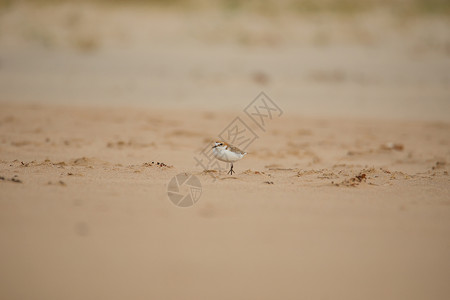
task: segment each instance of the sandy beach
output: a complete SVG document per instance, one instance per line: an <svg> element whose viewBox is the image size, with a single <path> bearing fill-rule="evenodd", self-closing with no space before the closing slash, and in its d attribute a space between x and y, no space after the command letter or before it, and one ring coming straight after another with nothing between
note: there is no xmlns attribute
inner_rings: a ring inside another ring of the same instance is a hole
<svg viewBox="0 0 450 300"><path fill-rule="evenodd" d="M86 4L79 7L65 4L54 8L42 7L37 14L27 5L15 5L0 17L0 94L0 299L448 299L450 295L450 166L450 62L447 18L424 17L407 20L403 27L379 11L357 17L287 17L219 14L209 11L182 14L178 11L114 8L104 10ZM202 167L196 160L215 140L231 132L230 125L238 117L255 137L246 146L247 156L234 164L235 175L228 175L224 164ZM170 180L179 173L193 174L201 182L201 196L193 206L181 208L171 202L167 191ZM282 110L266 118L262 128L244 110L262 90ZM274 21L281 30L270 29Z"/></svg>
<svg viewBox="0 0 450 300"><path fill-rule="evenodd" d="M76 108L39 105L3 105L1 109L1 193L2 293L7 298L77 299L82 298L163 298L167 299L204 297L221 299L323 297L338 298L443 299L450 293L447 281L450 270L448 259L450 222L449 146L449 123L306 119L287 114L270 124L270 129L250 146L247 157L235 164L236 174L214 173L216 180L195 163L194 158L211 137L233 118L232 114L124 109ZM179 208L170 202L167 193L167 184L172 177L181 172L190 172L200 179L203 192L199 201L191 208ZM384 147L395 142L397 149ZM168 165L159 167L157 161Z"/></svg>

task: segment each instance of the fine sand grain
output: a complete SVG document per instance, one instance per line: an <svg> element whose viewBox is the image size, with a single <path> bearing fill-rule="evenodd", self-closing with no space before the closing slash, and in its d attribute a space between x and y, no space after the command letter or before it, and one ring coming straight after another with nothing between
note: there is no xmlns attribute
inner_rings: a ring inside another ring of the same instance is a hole
<svg viewBox="0 0 450 300"><path fill-rule="evenodd" d="M429 122L307 118L287 113L270 123L266 131L248 149L249 154L235 165L236 174L228 176L225 171L202 170L192 158L239 113L225 113L167 110L67 107L51 105L24 105L3 103L0 107L0 237L1 293L3 299L225 299L446 299L450 294L448 280L450 273L450 230L449 123ZM169 180L181 171L195 174L201 181L203 193L198 203L189 208L178 208L169 201L166 191Z"/></svg>
<svg viewBox="0 0 450 300"><path fill-rule="evenodd" d="M206 1L201 0L143 1L0 0L0 299L40 299L44 300L113 299L236 299L450 300L450 32L447 1L324 0ZM245 158L235 163L233 177L213 164L204 169L194 160L236 117L240 117L258 137L246 150ZM169 199L167 191L170 180L179 173L191 173L201 181L202 195L194 207L177 208ZM285 113L268 121L263 131L242 110L263 90Z"/></svg>

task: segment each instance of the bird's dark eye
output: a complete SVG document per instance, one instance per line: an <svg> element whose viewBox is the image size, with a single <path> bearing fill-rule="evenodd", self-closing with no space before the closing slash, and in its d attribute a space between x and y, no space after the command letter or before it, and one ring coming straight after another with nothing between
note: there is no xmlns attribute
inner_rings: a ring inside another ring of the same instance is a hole
<svg viewBox="0 0 450 300"><path fill-rule="evenodd" d="M221 143L218 145L222 146L224 144Z"/></svg>

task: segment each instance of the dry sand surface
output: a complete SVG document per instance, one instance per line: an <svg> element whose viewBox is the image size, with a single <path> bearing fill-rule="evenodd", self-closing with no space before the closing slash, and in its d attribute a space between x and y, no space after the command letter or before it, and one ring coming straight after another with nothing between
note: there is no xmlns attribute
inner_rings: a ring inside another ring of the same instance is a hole
<svg viewBox="0 0 450 300"><path fill-rule="evenodd" d="M293 11L253 13L236 9L227 11L117 6L96 6L88 3L33 6L25 1L15 2L0 11L0 299L256 299L450 299L450 51L449 16L396 16L383 10L354 14L300 14ZM233 167L237 173L231 176L213 166L205 170L193 159L239 115L259 137L245 150L250 153ZM202 198L191 208L176 207L167 196L168 183L176 174L193 173L202 183ZM263 132L242 111L262 89L285 111L268 122Z"/></svg>
<svg viewBox="0 0 450 300"><path fill-rule="evenodd" d="M450 229L449 124L441 122L383 121L306 118L287 113L271 122L264 134L253 128L261 136L249 148L247 157L235 164L236 175L231 176L219 171L217 181L195 164L193 157L237 115L226 113L99 108L73 108L57 106L2 104L0 108L1 176L1 292L4 299L199 299L446 299L450 294L448 280L450 273ZM203 189L202 197L192 208L177 208L167 198L167 184L172 177L181 172L191 172L200 179Z"/></svg>
<svg viewBox="0 0 450 300"><path fill-rule="evenodd" d="M235 12L192 12L152 10L146 7L140 9L101 7L68 4L59 6L30 7L25 5L16 5L5 11L0 17L0 89L3 101L113 105L217 110L240 110L263 89L277 100L282 101L283 109L309 116L375 117L450 121L450 18L416 17L400 17L381 12L347 16L325 15L299 15L291 11L278 15L264 15Z"/></svg>

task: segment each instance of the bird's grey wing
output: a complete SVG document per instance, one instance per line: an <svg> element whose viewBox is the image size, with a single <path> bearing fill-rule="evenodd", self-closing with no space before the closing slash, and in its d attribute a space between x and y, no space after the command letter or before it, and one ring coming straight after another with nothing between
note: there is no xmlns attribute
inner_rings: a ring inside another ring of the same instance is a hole
<svg viewBox="0 0 450 300"><path fill-rule="evenodd" d="M245 154L246 152L243 151L236 147L232 146L230 146L230 150L237 153L241 154Z"/></svg>

